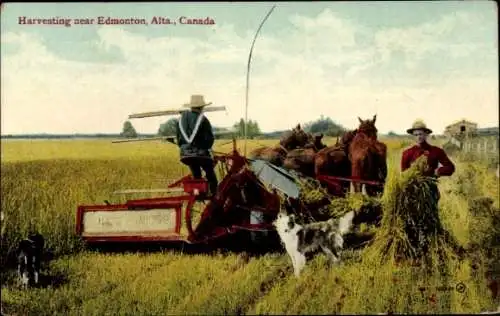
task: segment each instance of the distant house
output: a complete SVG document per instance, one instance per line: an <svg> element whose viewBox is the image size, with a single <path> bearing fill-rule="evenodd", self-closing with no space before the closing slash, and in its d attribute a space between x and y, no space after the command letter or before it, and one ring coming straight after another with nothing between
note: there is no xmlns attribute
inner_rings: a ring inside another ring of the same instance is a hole
<svg viewBox="0 0 500 316"><path fill-rule="evenodd" d="M448 137L458 137L473 136L477 134L478 126L477 128L477 123L471 122L464 119L461 120L456 122L447 126L446 126L445 130L443 134Z"/></svg>

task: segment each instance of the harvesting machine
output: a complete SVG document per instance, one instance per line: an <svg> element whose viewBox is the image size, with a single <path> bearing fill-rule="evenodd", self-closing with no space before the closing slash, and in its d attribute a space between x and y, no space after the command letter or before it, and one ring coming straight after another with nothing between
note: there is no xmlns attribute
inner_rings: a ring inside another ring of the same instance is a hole
<svg viewBox="0 0 500 316"><path fill-rule="evenodd" d="M233 147L230 153L213 152L214 162L222 173L217 192L211 196L207 196L208 184L205 179L195 179L190 175L181 177L165 189L153 190L134 190L118 191L114 193L161 192L170 193L171 196L128 200L124 203L114 204L107 202L101 205L79 205L77 211L76 232L86 243L99 244L114 242L124 243L147 242L172 242L177 241L193 244L205 244L222 237L242 231L250 232L254 239L261 232L265 234L273 231L272 222L278 213L280 205L279 190L292 198L297 198L300 192L293 175L283 169L274 166L264 161L247 159L238 151L236 141L233 137L232 143ZM128 118L134 118L178 114L180 110L131 114ZM195 204L202 203L203 207L197 225L194 224ZM119 140L114 142L151 140L164 138L173 143L173 137L156 137L147 139ZM204 111L224 110L224 107L213 108L207 107Z"/></svg>

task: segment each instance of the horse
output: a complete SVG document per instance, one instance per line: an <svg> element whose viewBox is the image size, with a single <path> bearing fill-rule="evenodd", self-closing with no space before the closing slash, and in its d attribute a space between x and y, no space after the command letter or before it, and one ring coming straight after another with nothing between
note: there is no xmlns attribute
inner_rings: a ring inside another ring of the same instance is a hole
<svg viewBox="0 0 500 316"><path fill-rule="evenodd" d="M311 134L304 131L299 123L297 126L290 131L285 132L280 139L279 145L283 147L289 151L294 149L303 147L307 144L313 142L313 138Z"/></svg>
<svg viewBox="0 0 500 316"><path fill-rule="evenodd" d="M354 137L356 131L345 132L339 142L338 137L335 145L326 147L322 149L315 155L314 164L314 173L316 176L323 175L348 178L351 174L351 166L348 155L348 149L350 142ZM339 181L342 192L330 192L333 194L341 196L345 195L349 189L349 182L343 181Z"/></svg>
<svg viewBox="0 0 500 316"><path fill-rule="evenodd" d="M316 153L327 146L322 142L323 134L319 133L311 137L313 141L305 145L304 148L298 148L290 151L286 156L283 162L283 168L294 170L306 176L313 177L315 176L314 167L315 157Z"/></svg>
<svg viewBox="0 0 500 316"><path fill-rule="evenodd" d="M263 146L255 149L249 154L249 158L254 159L260 159L265 160L274 165L281 167L288 152L297 148L302 148L307 144L313 142L313 137L302 129L300 124L299 124L291 130L286 132L281 136L280 141L278 146L272 147Z"/></svg>
<svg viewBox="0 0 500 316"><path fill-rule="evenodd" d="M369 180L384 183L387 176L387 164L386 160L387 154L387 146L377 140L377 128L375 127L376 115L374 115L372 120L363 120L358 117L360 124L355 135L349 145L348 150L348 156L351 163L351 178L356 179ZM369 196L373 196L382 192L383 188L377 186L365 185L366 192ZM362 187L359 182L353 182L354 192L362 192Z"/></svg>

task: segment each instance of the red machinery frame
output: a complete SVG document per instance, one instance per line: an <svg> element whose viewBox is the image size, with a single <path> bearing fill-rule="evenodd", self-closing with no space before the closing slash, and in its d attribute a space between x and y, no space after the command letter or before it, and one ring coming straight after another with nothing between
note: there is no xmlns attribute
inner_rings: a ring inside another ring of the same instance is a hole
<svg viewBox="0 0 500 316"><path fill-rule="evenodd" d="M382 182L369 180L365 180L351 177L352 178L341 177L337 176L321 175L316 175L316 179L327 186L329 192L335 196L344 196L342 184L344 182L357 183L380 187L384 188L384 183Z"/></svg>
<svg viewBox="0 0 500 316"><path fill-rule="evenodd" d="M251 210L263 212L273 218L279 210L279 196L274 192L268 191L254 174L245 167L249 161L236 150L236 141L233 139L233 150L231 154L222 154L214 155L214 162L222 164L226 167L227 174L219 184L217 193L209 199L208 203L202 213L198 225L194 229L192 222L192 210L196 201L201 199L206 200L205 196L208 190L208 182L203 179L194 179L189 175L183 177L174 183L170 184L167 188L182 187L184 194L177 196L128 200L125 204L103 205L82 205L77 207L76 226L76 233L85 241L89 243L106 242L138 242L161 241L181 241L191 243L201 243L243 230L252 231L269 231L274 229L269 221L263 223L255 224L250 223L249 209L238 203L238 198L234 199L234 190L253 182L259 189L261 206L252 205ZM83 224L84 214L88 212L104 211L109 212L128 210L134 210L138 212L153 208L174 209L176 219L174 231L141 234L131 236L109 235L95 236L85 236ZM182 207L186 203L184 210L184 219L188 234L187 238L181 234L182 218ZM214 223L215 220L230 216L234 222L229 224ZM236 209L243 211L235 215Z"/></svg>

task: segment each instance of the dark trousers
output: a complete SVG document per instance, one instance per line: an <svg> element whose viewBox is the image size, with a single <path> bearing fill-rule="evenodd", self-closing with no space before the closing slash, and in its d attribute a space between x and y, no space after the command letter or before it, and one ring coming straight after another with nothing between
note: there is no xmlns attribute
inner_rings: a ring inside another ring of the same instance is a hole
<svg viewBox="0 0 500 316"><path fill-rule="evenodd" d="M216 175L214 169L214 164L212 159L206 159L202 158L196 159L195 157L190 159L185 159L188 161L183 161L190 169L192 174L195 179L202 179L201 168L205 172L206 178L209 184L210 191L211 195L216 193L218 183Z"/></svg>

